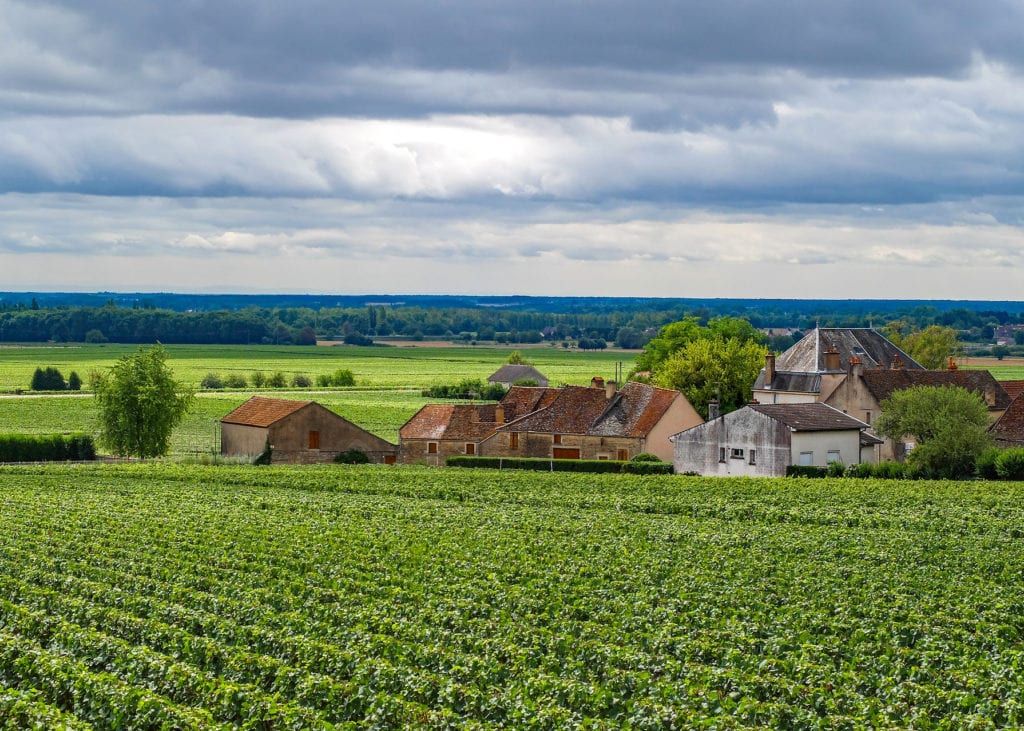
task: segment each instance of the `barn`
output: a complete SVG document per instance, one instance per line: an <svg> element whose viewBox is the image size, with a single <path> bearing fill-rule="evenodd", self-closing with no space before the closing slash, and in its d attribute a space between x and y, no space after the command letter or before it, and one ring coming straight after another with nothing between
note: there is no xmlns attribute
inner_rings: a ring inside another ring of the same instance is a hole
<svg viewBox="0 0 1024 731"><path fill-rule="evenodd" d="M394 464L397 451L396 446L370 433L316 402L270 398L254 396L221 419L221 455L254 457L262 453L268 441L272 447L272 462L302 464L332 462L338 454L352 450L364 452L372 463Z"/></svg>

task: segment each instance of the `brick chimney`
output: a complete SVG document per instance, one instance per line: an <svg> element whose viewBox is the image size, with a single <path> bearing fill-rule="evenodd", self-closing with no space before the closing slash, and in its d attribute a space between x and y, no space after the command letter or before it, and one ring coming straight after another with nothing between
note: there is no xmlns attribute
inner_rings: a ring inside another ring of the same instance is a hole
<svg viewBox="0 0 1024 731"><path fill-rule="evenodd" d="M770 386L774 380L775 376L775 361L776 357L774 353L769 352L765 358L765 385Z"/></svg>
<svg viewBox="0 0 1024 731"><path fill-rule="evenodd" d="M849 364L848 375L855 377L859 377L863 372L863 363L858 357L854 356L850 358Z"/></svg>
<svg viewBox="0 0 1024 731"><path fill-rule="evenodd" d="M718 418L720 415L720 405L718 399L714 399L708 402L708 421Z"/></svg>
<svg viewBox="0 0 1024 731"><path fill-rule="evenodd" d="M828 349L824 354L824 370L833 372L841 370L841 366L840 355L837 349L833 346Z"/></svg>
<svg viewBox="0 0 1024 731"><path fill-rule="evenodd" d="M617 391L617 384L615 380L610 380L605 383L605 389L606 399L610 400L614 397Z"/></svg>
<svg viewBox="0 0 1024 731"><path fill-rule="evenodd" d="M596 388L603 389L605 386L604 380L601 376L596 376L592 378L591 384L591 388Z"/></svg>

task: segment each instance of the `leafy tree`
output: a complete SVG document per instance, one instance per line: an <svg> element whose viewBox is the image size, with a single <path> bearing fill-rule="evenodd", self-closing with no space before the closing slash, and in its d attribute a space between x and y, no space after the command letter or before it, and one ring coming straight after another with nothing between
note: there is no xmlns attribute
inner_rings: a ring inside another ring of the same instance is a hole
<svg viewBox="0 0 1024 731"><path fill-rule="evenodd" d="M166 363L167 353L161 345L141 349L134 354L124 356L105 372L92 374L92 382L100 412L100 441L119 456L156 457L167 453L172 430L190 409L194 397L193 393L176 380Z"/></svg>
<svg viewBox="0 0 1024 731"><path fill-rule="evenodd" d="M62 374L57 368L51 366L44 369L39 367L36 368L31 383L31 389L35 391L48 391L65 390L67 386Z"/></svg>
<svg viewBox="0 0 1024 731"><path fill-rule="evenodd" d="M885 327L884 332L891 341L906 352L925 368L935 370L945 368L949 357L956 355L959 350L959 341L956 329L937 325L931 325L919 331L910 331L906 321L896 321Z"/></svg>
<svg viewBox="0 0 1024 731"><path fill-rule="evenodd" d="M699 318L694 315L662 327L657 336L648 342L643 353L638 356L636 370L657 372L666 361L691 342L702 339L713 339L721 341L733 339L742 344L750 342L757 344L764 342L764 335L752 326L747 319L734 317L721 317L710 320L707 326L701 326Z"/></svg>
<svg viewBox="0 0 1024 731"><path fill-rule="evenodd" d="M516 350L511 352L506 361L507 364L520 365L525 365L529 363L523 358L522 353L518 350Z"/></svg>
<svg viewBox="0 0 1024 731"><path fill-rule="evenodd" d="M107 338L101 330L94 328L89 330L85 333L84 340L87 343L94 344L107 342Z"/></svg>
<svg viewBox="0 0 1024 731"><path fill-rule="evenodd" d="M916 445L907 458L908 463L921 469L927 476L952 478L973 475L977 458L993 443L988 431L989 421L988 408L980 396L963 388L954 386L916 386L895 391L881 403L881 414L873 425L879 433L896 440L906 437L916 439Z"/></svg>
<svg viewBox="0 0 1024 731"><path fill-rule="evenodd" d="M200 385L203 389L220 389L224 387L224 381L220 374L215 372L209 372L202 378Z"/></svg>
<svg viewBox="0 0 1024 731"><path fill-rule="evenodd" d="M287 386L287 377L282 371L275 371L267 378L266 383L267 387L272 388L283 388Z"/></svg>
<svg viewBox="0 0 1024 731"><path fill-rule="evenodd" d="M81 390L82 385L82 381L80 377L76 371L72 371L69 375L67 383L67 389L70 390L77 391Z"/></svg>
<svg viewBox="0 0 1024 731"><path fill-rule="evenodd" d="M630 327L621 327L617 332L615 342L616 347L627 349L637 349L643 347L645 340L644 334L636 328Z"/></svg>
<svg viewBox="0 0 1024 731"><path fill-rule="evenodd" d="M708 404L714 397L718 399L722 413L734 410L747 402L753 385L763 364L767 350L763 345L753 341L742 341L738 339L698 338L688 343L669 357L654 375L654 382L659 386L682 391L693 406L704 418L708 417Z"/></svg>

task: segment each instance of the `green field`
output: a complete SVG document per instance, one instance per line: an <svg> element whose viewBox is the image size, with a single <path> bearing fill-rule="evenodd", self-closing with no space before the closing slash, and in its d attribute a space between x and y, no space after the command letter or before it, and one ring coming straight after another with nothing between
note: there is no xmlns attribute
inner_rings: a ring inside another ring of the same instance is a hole
<svg viewBox="0 0 1024 731"><path fill-rule="evenodd" d="M150 465L0 467L0 726L16 728L358 728L992 728L1024 725L1024 571L1024 484L656 478L363 467L259 468Z"/></svg>
<svg viewBox="0 0 1024 731"><path fill-rule="evenodd" d="M505 362L514 348L455 347L259 346L188 346L168 345L168 363L179 380L197 387L207 373L240 373L248 376L255 371L285 373L289 380L296 374L312 376L331 373L340 368L351 369L359 387L392 389L397 388L425 388L437 383L454 382L464 378L485 379ZM66 378L72 370L87 381L89 372L108 367L125 354L135 353L138 346L106 345L0 347L0 393L28 389L36 367L57 367ZM624 371L629 372L636 353L619 351L572 351L551 347L523 348L524 356L549 378L553 385L570 384L585 385L593 376L614 377L616 363L622 362Z"/></svg>

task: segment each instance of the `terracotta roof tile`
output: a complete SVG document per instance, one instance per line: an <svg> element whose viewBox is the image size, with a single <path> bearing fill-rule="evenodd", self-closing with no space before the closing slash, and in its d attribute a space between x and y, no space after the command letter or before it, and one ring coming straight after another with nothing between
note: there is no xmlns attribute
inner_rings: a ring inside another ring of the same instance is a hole
<svg viewBox="0 0 1024 731"><path fill-rule="evenodd" d="M1008 380L1006 381L999 381L1000 385L1011 399L1016 399L1024 390L1024 380Z"/></svg>
<svg viewBox="0 0 1024 731"><path fill-rule="evenodd" d="M478 441L493 433L496 426L495 415L496 404L471 405L427 404L399 429L401 439L421 439Z"/></svg>
<svg viewBox="0 0 1024 731"><path fill-rule="evenodd" d="M998 442L1011 444L1017 446L1024 445L1024 395L1018 395L1006 410L990 429L991 434Z"/></svg>
<svg viewBox="0 0 1024 731"><path fill-rule="evenodd" d="M895 391L914 386L958 386L980 395L992 410L1005 410L1010 404L1010 399L1006 392L987 370L949 370L945 371L874 369L863 371L862 378L865 385L877 401L881 402Z"/></svg>
<svg viewBox="0 0 1024 731"><path fill-rule="evenodd" d="M287 416L313 403L312 401L302 401L271 398L254 396L221 419L222 423L227 423L260 427L268 427Z"/></svg>

